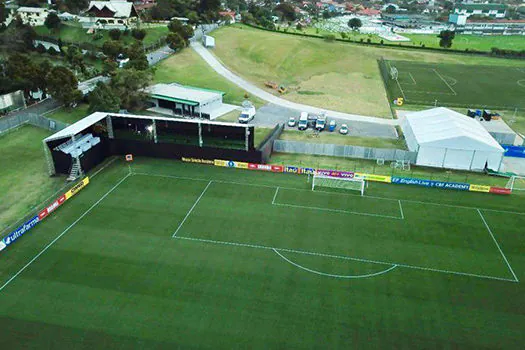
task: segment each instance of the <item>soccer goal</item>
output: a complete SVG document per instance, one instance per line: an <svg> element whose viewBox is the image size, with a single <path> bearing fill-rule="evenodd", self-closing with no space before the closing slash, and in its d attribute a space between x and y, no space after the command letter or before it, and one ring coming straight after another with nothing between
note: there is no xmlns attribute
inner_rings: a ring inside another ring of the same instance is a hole
<svg viewBox="0 0 525 350"><path fill-rule="evenodd" d="M525 176L512 176L508 181L506 187L507 189L511 189L511 191L525 191Z"/></svg>
<svg viewBox="0 0 525 350"><path fill-rule="evenodd" d="M348 178L337 177L325 175L316 174L313 175L312 186L312 191L319 187L323 187L334 188L359 191L363 196L366 182L364 179Z"/></svg>

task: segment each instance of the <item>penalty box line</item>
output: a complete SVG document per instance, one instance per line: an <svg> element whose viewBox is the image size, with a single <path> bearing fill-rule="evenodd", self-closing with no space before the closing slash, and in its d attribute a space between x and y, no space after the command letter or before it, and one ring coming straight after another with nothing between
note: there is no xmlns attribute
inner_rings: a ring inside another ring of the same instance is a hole
<svg viewBox="0 0 525 350"><path fill-rule="evenodd" d="M63 236L73 228L79 222L86 216L106 198L126 180L126 179L132 175L128 173L109 190L102 196L89 208L82 214L71 224L54 239L48 244L34 257L15 274L0 287L0 292L5 288L22 273L34 262L51 247Z"/></svg>
<svg viewBox="0 0 525 350"><path fill-rule="evenodd" d="M464 272L441 269L425 267L413 265L375 260L362 258L331 254L301 250L286 248L281 248L262 245L225 241L214 240L192 237L177 236L173 238L196 242L239 247L251 248L256 249L278 251L301 254L315 256L367 263L382 265L386 265L399 267L403 267L409 269L434 272L439 273L471 277L517 283L517 280L500 277L485 275Z"/></svg>

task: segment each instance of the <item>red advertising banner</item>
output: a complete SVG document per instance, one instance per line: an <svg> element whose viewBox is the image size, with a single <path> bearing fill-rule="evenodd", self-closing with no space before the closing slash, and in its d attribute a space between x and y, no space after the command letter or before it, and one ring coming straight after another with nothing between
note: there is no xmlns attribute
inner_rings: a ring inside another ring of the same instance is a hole
<svg viewBox="0 0 525 350"><path fill-rule="evenodd" d="M494 187L490 187L490 193L498 194L502 194L509 195L511 194L511 190L506 188Z"/></svg>
<svg viewBox="0 0 525 350"><path fill-rule="evenodd" d="M275 166L277 165L272 165L271 167L271 171L274 172L283 172L284 170L284 166L279 166L281 165Z"/></svg>
<svg viewBox="0 0 525 350"><path fill-rule="evenodd" d="M50 205L41 211L38 215L39 219L42 220L49 215L54 211L66 201L66 197L67 196L63 195L57 199Z"/></svg>

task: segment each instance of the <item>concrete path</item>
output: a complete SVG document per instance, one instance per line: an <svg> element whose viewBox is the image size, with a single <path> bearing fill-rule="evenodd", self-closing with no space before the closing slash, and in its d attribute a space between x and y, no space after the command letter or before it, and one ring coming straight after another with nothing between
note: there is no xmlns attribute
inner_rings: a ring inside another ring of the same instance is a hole
<svg viewBox="0 0 525 350"><path fill-rule="evenodd" d="M218 61L216 57L210 53L207 49L203 47L201 43L194 41L191 46L216 72L238 86L251 94L275 105L315 114L326 112L328 117L336 118L351 121L367 122L385 125L398 125L398 120L373 117L351 114L314 107L289 101L269 93L233 73Z"/></svg>

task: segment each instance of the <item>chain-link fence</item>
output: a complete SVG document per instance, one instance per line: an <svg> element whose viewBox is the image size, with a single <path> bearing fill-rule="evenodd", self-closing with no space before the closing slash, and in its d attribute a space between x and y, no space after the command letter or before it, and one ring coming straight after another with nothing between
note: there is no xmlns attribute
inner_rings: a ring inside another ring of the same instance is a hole
<svg viewBox="0 0 525 350"><path fill-rule="evenodd" d="M27 113L22 114L7 116L0 118L0 134L4 133L10 130L20 126L24 124L29 124L52 131L58 131L66 128L69 124L59 121L51 119L35 114Z"/></svg>
<svg viewBox="0 0 525 350"><path fill-rule="evenodd" d="M296 153L337 157L365 159L381 159L385 161L408 161L415 164L417 153L398 149L389 149L366 147L347 145L342 145L315 143L309 143L296 141L276 140L273 149L275 152L286 153Z"/></svg>

